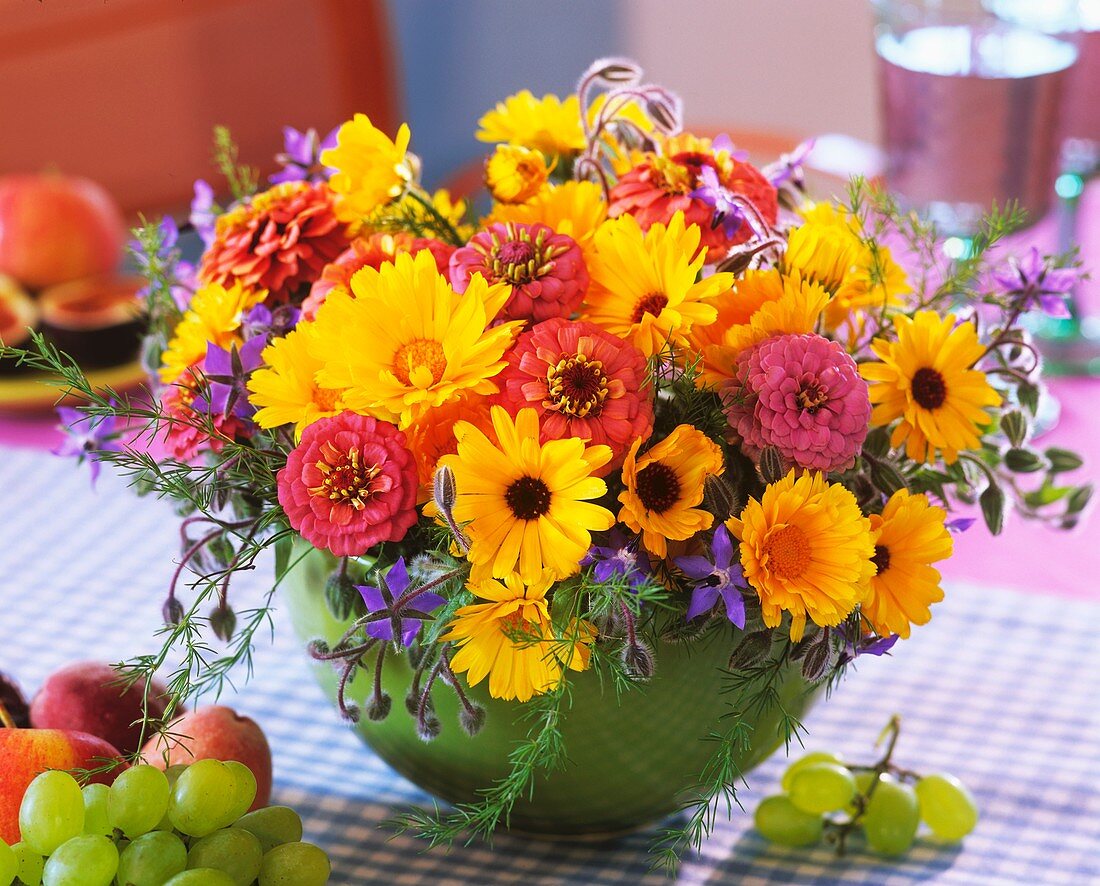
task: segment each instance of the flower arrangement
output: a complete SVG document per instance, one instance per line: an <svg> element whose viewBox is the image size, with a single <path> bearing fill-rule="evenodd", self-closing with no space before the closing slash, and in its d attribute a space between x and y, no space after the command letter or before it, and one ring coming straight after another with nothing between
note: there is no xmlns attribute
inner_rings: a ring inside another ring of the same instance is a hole
<svg viewBox="0 0 1100 886"><path fill-rule="evenodd" d="M773 684L780 667L795 666L808 688L833 682L858 655L880 655L927 620L944 596L937 568L976 509L995 534L1008 510L1069 528L1079 519L1091 491L1060 482L1081 460L1065 451L1029 445L1040 395L1039 360L1018 321L1032 308L1055 309L1075 270L1068 256L1002 257L998 242L1022 220L1015 208L993 211L964 259L945 260L933 229L858 179L840 201L812 202L803 191L804 147L760 169L728 141L683 131L679 100L618 59L596 62L567 99L519 92L483 116L477 138L493 146L484 166L489 202L483 213L445 191L425 191L407 125L389 136L360 113L324 138L288 129L285 167L265 190L221 131L216 155L229 187L229 202L217 206L213 187L198 182L191 223L206 245L197 267L182 262L171 220L138 230L149 320L145 357L154 381L149 401L91 388L73 363L39 340L35 350L5 352L54 373L85 402L67 417L79 439L68 451L123 467L139 489L174 498L183 514L181 565L202 575L185 605L174 582L165 605L167 647L186 652L171 684L179 698L215 686L249 653L266 606L239 620L228 597L229 579L272 546L280 579L304 543L333 556L325 605L351 625L338 643L314 642L309 652L340 672L339 707L350 720L411 716L426 742L441 732L432 689L457 693L461 728L473 735L493 713L467 696L482 683L493 699L522 701L540 713L507 778L452 814L414 813L402 823L438 841L497 826L551 758L565 759L555 731L578 673L594 669L618 688L641 685L661 671L660 644L723 642L743 691L728 704L783 706ZM739 773L729 767L736 722L689 794L698 811L663 839L671 854L703 838L715 804L732 795ZM416 670L407 713L393 710L380 675L400 656ZM352 673L374 670L373 690L356 702L347 690ZM222 656L203 655L205 624L228 644ZM133 665L134 678L166 661L167 651ZM800 728L795 715L781 715L781 739Z"/></svg>

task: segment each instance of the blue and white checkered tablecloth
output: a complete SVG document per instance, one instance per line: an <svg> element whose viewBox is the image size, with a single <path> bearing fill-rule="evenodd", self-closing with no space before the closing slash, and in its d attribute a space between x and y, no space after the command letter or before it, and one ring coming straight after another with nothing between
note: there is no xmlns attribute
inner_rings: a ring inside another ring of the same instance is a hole
<svg viewBox="0 0 1100 886"><path fill-rule="evenodd" d="M676 882L760 884L896 884L930 881L939 884L1100 884L1100 603L953 586L930 624L896 648L893 658L864 663L808 720L807 747L834 749L848 757L870 760L874 738L894 711L905 719L898 759L917 770L950 770L966 780L979 798L983 819L962 848L921 841L905 859L889 863L859 849L839 860L827 849L789 850L770 845L752 831L749 814L721 824L699 855L684 859ZM28 692L68 660L95 658L114 661L155 649L160 603L177 551L177 523L166 503L133 498L122 481L105 471L95 495L71 463L36 452L0 448L0 669L17 675ZM277 801L297 807L306 821L307 837L325 847L335 864L333 883L356 884L628 884L668 882L647 871L647 832L608 845L550 844L501 835L494 843L427 853L413 838L395 838L377 826L401 805L429 799L372 755L341 722L315 685L284 619L279 623L272 644L257 651L255 677L225 701L260 721L274 746ZM743 796L747 809L775 789L784 761L778 757L751 774ZM266 575L245 575L234 591L238 607L258 595Z"/></svg>

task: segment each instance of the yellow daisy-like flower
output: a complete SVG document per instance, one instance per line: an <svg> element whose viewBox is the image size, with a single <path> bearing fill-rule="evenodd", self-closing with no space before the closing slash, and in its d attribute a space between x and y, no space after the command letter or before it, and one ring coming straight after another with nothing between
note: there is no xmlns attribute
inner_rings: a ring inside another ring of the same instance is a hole
<svg viewBox="0 0 1100 886"><path fill-rule="evenodd" d="M706 249L699 249L701 233L696 225L685 226L683 212L676 212L667 226L656 222L644 233L633 216L627 215L605 222L595 234L596 255L590 268L591 282L582 317L633 343L648 356L659 353L670 344L678 348L683 347L694 324L706 325L716 321L717 311L711 301L735 282L732 274L719 272L697 281L706 258Z"/></svg>
<svg viewBox="0 0 1100 886"><path fill-rule="evenodd" d="M912 290L904 271L893 259L889 249L883 245L872 251L861 237L859 220L835 204L823 203L804 210L805 223L791 231L783 261L784 269L798 271L804 278L822 284L832 297L825 314L826 327L833 330L849 319L858 319L862 313L902 304L902 296Z"/></svg>
<svg viewBox="0 0 1100 886"><path fill-rule="evenodd" d="M978 449L983 428L992 420L984 408L999 406L1003 399L989 383L985 374L972 367L986 352L972 323L956 324L954 314L940 317L933 311L920 311L912 318L899 314L893 320L899 340L875 339L872 349L880 361L860 364L861 373L868 383L872 408L871 425L882 426L901 419L891 436L891 445L898 448L904 442L908 458L929 463L935 462L938 450L946 464L956 462L959 452Z"/></svg>
<svg viewBox="0 0 1100 886"><path fill-rule="evenodd" d="M595 626L583 621L573 621L565 638L555 638L545 596L553 581L553 576L544 576L527 586L514 575L501 582L493 580L471 583L470 588L478 597L489 602L477 603L459 609L441 641L452 641L458 649L451 661L454 671L465 674L469 685L477 685L488 675L490 696L497 698L526 702L534 695L544 693L558 686L562 680L563 666L579 671L589 667L591 646L596 636Z"/></svg>
<svg viewBox="0 0 1100 886"><path fill-rule="evenodd" d="M508 204L524 203L538 194L546 185L550 170L542 153L522 146L499 144L485 163L485 183L492 197L501 203Z"/></svg>
<svg viewBox="0 0 1100 886"><path fill-rule="evenodd" d="M403 429L423 410L440 405L463 391L480 394L497 393L497 386L490 380L507 364L503 356L523 323L515 321L489 326L512 292L506 284L490 286L476 273L463 295L456 294L446 279L439 274L433 256L426 249L413 256L403 252L376 270L366 266L353 276L350 285L355 297L334 289L318 311L308 345L312 356L323 364L316 377L321 387L341 391L346 408L398 423Z"/></svg>
<svg viewBox="0 0 1100 886"><path fill-rule="evenodd" d="M576 437L540 443L538 412L529 408L521 409L514 421L502 407L494 406L490 413L497 443L468 421L455 425L458 454L442 456L438 464L453 469L457 491L454 518L465 526L471 545L467 556L474 568L472 576L504 578L516 572L528 584L535 582L548 570L552 578L564 578L579 571L579 562L589 549L592 531L609 529L615 521L612 512L590 501L606 494L606 483L592 474L612 459L612 449L603 445L588 446Z"/></svg>
<svg viewBox="0 0 1100 886"><path fill-rule="evenodd" d="M303 430L318 419L338 414L346 408L340 391L322 388L317 384L316 374L325 364L311 353L308 342L314 330L311 323L304 322L284 337L274 339L261 353L265 367L252 372L247 384L251 403L258 407L253 420L262 428L269 429L293 423L295 427L295 440L300 441Z"/></svg>
<svg viewBox="0 0 1100 886"><path fill-rule="evenodd" d="M712 526L713 515L698 507L703 500L705 477L724 473L724 459L720 447L691 425L680 425L666 438L639 456L638 451L643 441L636 440L627 454L622 471L623 481L626 487L619 497L622 507L617 518L635 532L641 532L644 548L662 559L667 555L667 541L686 539Z"/></svg>
<svg viewBox="0 0 1100 886"><path fill-rule="evenodd" d="M244 313L267 297L267 290L249 290L236 282L228 289L217 283L208 283L197 289L175 330L162 357L159 379L166 384L175 383L192 365L206 357L209 342L227 350L234 344L241 345L239 330Z"/></svg>
<svg viewBox="0 0 1100 886"><path fill-rule="evenodd" d="M579 101L576 95L569 95L564 100L552 94L537 98L527 89L505 99L481 117L478 122L477 139L484 142L506 143L536 149L549 156L578 153L586 146L581 122Z"/></svg>
<svg viewBox="0 0 1100 886"><path fill-rule="evenodd" d="M954 542L945 526L946 513L944 509L931 505L924 494L913 494L902 488L890 497L881 515L874 514L869 517L875 546L873 561L877 570L871 579L861 610L879 635L897 634L903 638L910 637L910 624L924 625L931 619L930 605L943 599L939 571L929 564L951 557Z"/></svg>
<svg viewBox="0 0 1100 886"><path fill-rule="evenodd" d="M498 205L482 225L486 227L493 222L510 222L547 225L557 233L571 237L580 247L587 268L593 267L595 256L595 232L607 219L608 207L601 188L593 182L570 181L551 188L544 188L528 202L514 205Z"/></svg>
<svg viewBox="0 0 1100 886"><path fill-rule="evenodd" d="M737 360L743 350L776 335L785 334L805 334L814 332L829 302L829 294L820 284L803 279L796 271L786 275L773 269L749 271L735 283L733 301L736 312L727 305L725 311L734 319L742 321L724 327L719 345L708 343L706 330L692 341L703 354L700 384L716 384L735 376Z"/></svg>
<svg viewBox="0 0 1100 886"><path fill-rule="evenodd" d="M321 152L321 162L336 169L329 181L329 187L337 196L336 210L338 217L347 222L358 222L379 207L398 197L414 176L408 153L410 130L407 124L402 124L394 141L373 125L367 115L358 112L352 119L341 125L337 133L337 146Z"/></svg>
<svg viewBox="0 0 1100 886"><path fill-rule="evenodd" d="M764 624L772 628L780 625L784 611L791 613L791 639L796 642L802 638L807 617L820 626L838 626L865 596L867 584L875 569L872 559L875 551L869 521L862 513L852 493L839 484L830 484L821 473L805 471L798 477L792 469L783 479L768 485L759 501L752 497L738 518L731 518L726 525L740 541L740 558L744 575L760 599Z"/></svg>

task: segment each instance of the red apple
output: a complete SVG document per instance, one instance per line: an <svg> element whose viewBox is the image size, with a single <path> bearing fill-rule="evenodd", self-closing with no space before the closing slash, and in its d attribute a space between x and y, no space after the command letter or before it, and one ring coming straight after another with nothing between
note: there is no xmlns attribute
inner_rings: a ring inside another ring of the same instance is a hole
<svg viewBox="0 0 1100 886"><path fill-rule="evenodd" d="M224 761L237 761L250 768L257 780L257 794L250 811L267 805L270 799L272 780L272 760L270 748L264 733L252 719L241 716L226 706L214 705L197 709L176 719L166 728L165 733L150 739L142 750L142 761L163 769L170 765L191 763L195 760L212 758Z"/></svg>
<svg viewBox="0 0 1100 886"><path fill-rule="evenodd" d="M116 270L120 262L127 234L122 212L110 194L100 185L88 179L57 174L15 174L0 177L0 272L9 274L29 288L34 289Z"/></svg>
<svg viewBox="0 0 1100 886"><path fill-rule="evenodd" d="M101 739L85 733L64 730L0 728L0 839L11 845L20 840L18 813L26 788L37 775L48 769L97 769L108 759L119 759L120 755L117 749ZM125 765L121 763L118 769L92 778L93 782L110 784Z"/></svg>
<svg viewBox="0 0 1100 886"><path fill-rule="evenodd" d="M125 689L119 684L120 674L109 665L96 662L78 662L63 667L48 678L32 701L30 712L31 726L40 729L57 729L81 731L100 737L130 757L140 749L142 738L141 722L143 714L144 681L140 681ZM154 680L149 702L149 715L156 720L163 715L165 707L164 688Z"/></svg>

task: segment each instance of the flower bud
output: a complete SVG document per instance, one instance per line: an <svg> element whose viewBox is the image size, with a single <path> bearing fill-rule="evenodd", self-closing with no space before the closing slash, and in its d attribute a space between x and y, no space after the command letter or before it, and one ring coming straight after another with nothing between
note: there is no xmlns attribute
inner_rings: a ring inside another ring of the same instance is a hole
<svg viewBox="0 0 1100 886"><path fill-rule="evenodd" d="M426 716L417 720L417 734L420 739L425 742L430 742L439 736L441 729L441 723L434 713L428 713Z"/></svg>
<svg viewBox="0 0 1100 886"><path fill-rule="evenodd" d="M182 605L176 597L170 596L165 602L162 609L162 616L165 623L174 626L179 624L183 619L185 613Z"/></svg>
<svg viewBox="0 0 1100 886"><path fill-rule="evenodd" d="M779 481L784 475L783 456L777 447L768 445L763 448L760 455L759 469L764 482L770 484Z"/></svg>
<svg viewBox="0 0 1100 886"><path fill-rule="evenodd" d="M438 467L433 476L433 489L432 494L434 503L440 512L445 515L450 515L453 510L457 497L457 482L453 470L447 466Z"/></svg>
<svg viewBox="0 0 1100 886"><path fill-rule="evenodd" d="M375 722L379 722L385 720L388 716L392 707L392 699L387 693L383 692L372 696L367 703L366 712L368 719Z"/></svg>
<svg viewBox="0 0 1100 886"><path fill-rule="evenodd" d="M804 655L801 668L803 677L807 680L814 683L818 682L825 678L831 670L835 662L835 655L827 631L823 633L809 645Z"/></svg>
<svg viewBox="0 0 1100 886"><path fill-rule="evenodd" d="M763 630L744 635L730 657L728 665L729 670L734 671L745 669L758 665L764 661L770 653L772 642L772 630Z"/></svg>
<svg viewBox="0 0 1100 886"><path fill-rule="evenodd" d="M644 642L639 639L625 645L621 655L623 663L629 676L637 682L645 682L652 678L655 671L655 659L652 649Z"/></svg>
<svg viewBox="0 0 1100 886"><path fill-rule="evenodd" d="M486 712L484 708L476 704L472 704L468 709L464 706L460 706L459 715L459 722L462 729L471 737L476 735L483 728L486 717Z"/></svg>
<svg viewBox="0 0 1100 886"><path fill-rule="evenodd" d="M340 709L340 711L345 720L353 724L358 723L360 719L360 711L358 706L352 703L345 703Z"/></svg>
<svg viewBox="0 0 1100 886"><path fill-rule="evenodd" d="M723 477L716 475L706 475L704 482L704 505L707 510L714 515L716 522L723 522L731 516L739 512L741 507L738 497L732 486Z"/></svg>
<svg viewBox="0 0 1100 886"><path fill-rule="evenodd" d="M234 612L228 604L220 604L212 610L209 618L210 624L216 636L224 642L228 642L235 632L237 620Z"/></svg>
<svg viewBox="0 0 1100 886"><path fill-rule="evenodd" d="M353 580L347 575L346 571L339 569L331 574L326 582L324 590L324 598L329 609L335 619L342 621L347 619L361 607L362 599Z"/></svg>
<svg viewBox="0 0 1100 886"><path fill-rule="evenodd" d="M308 643L306 649L308 655L313 658L322 658L328 655L330 651L330 646L324 639L315 639Z"/></svg>
<svg viewBox="0 0 1100 886"><path fill-rule="evenodd" d="M642 70L638 64L627 58L617 57L613 58L601 59L594 63L593 67L598 69L595 75L609 83L637 83L642 74Z"/></svg>

